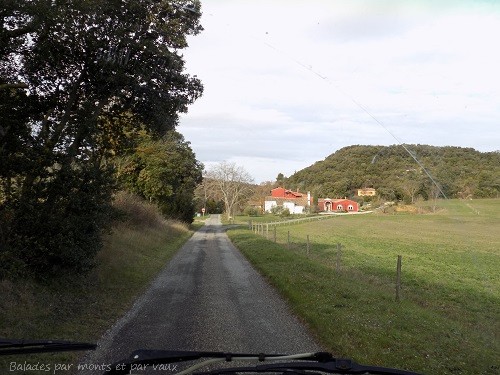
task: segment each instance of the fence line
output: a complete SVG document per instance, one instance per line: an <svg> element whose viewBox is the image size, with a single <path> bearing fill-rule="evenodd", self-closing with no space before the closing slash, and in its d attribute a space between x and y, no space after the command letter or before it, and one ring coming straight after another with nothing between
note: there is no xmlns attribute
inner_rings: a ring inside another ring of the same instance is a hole
<svg viewBox="0 0 500 375"><path fill-rule="evenodd" d="M333 217L337 215L317 215L319 216L314 216L303 218L294 219L263 223L254 223L251 219L248 223L248 227L256 234L260 234L269 239L269 234L270 226L274 231L274 242L276 242L276 227L283 225L290 225L313 221L318 220L328 219Z"/></svg>
<svg viewBox="0 0 500 375"><path fill-rule="evenodd" d="M286 238L279 242L285 246L287 250L301 250L305 251L307 255L311 254L314 247L309 234L304 238L292 237L289 229L285 234ZM276 225L274 228L271 239L269 235L269 223L260 223L256 224L250 224L250 227L256 234L261 235L267 239L276 243L278 242L277 240ZM402 265L402 256L398 255L397 259L396 270L395 295L395 301L398 302L401 300L402 276L401 263ZM338 275L342 275L342 250L346 247L340 243L336 243L336 248L335 271Z"/></svg>
<svg viewBox="0 0 500 375"><path fill-rule="evenodd" d="M300 223L313 221L318 220L329 219L338 215L316 215L318 216L313 216L302 218L283 220L271 222L263 223L255 223L254 224L252 220L249 221L249 227L253 227L255 225L265 225L268 227L267 228L275 226L287 225L291 225Z"/></svg>

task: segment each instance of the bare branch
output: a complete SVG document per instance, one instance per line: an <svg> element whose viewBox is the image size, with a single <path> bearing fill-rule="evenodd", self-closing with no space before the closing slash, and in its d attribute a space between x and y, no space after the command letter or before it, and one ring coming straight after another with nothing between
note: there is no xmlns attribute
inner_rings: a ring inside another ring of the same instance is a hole
<svg viewBox="0 0 500 375"><path fill-rule="evenodd" d="M233 163L226 162L224 161L217 165L207 172L206 176L211 182L209 185L213 195L218 194L222 195L225 206L226 215L231 216L234 214L234 210L236 206L246 200L248 200L253 192L252 184L253 180L249 173L243 168Z"/></svg>

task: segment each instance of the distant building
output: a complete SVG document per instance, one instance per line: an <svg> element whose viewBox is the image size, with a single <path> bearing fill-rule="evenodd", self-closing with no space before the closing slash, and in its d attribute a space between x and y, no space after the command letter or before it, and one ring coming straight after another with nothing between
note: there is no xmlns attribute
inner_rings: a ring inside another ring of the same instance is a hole
<svg viewBox="0 0 500 375"><path fill-rule="evenodd" d="M310 192L306 194L292 191L281 187L279 187L271 190L271 195L265 198L265 203L264 208L265 212L271 212L272 208L277 206L282 207L288 209L291 214L301 214L305 212L307 207L311 206L311 197Z"/></svg>
<svg viewBox="0 0 500 375"><path fill-rule="evenodd" d="M362 188L357 190L357 195L360 196L375 196L376 194L376 189L372 188Z"/></svg>
<svg viewBox="0 0 500 375"><path fill-rule="evenodd" d="M359 206L357 202L347 199L341 199L319 198L318 201L318 211L323 212L359 212Z"/></svg>

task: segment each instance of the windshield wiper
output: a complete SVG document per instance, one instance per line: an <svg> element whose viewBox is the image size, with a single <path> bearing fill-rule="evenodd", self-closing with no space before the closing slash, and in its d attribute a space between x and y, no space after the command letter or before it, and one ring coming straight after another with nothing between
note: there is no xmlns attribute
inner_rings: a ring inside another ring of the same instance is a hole
<svg viewBox="0 0 500 375"><path fill-rule="evenodd" d="M5 339L0 338L0 356L20 354L28 354L48 352L78 351L83 350L95 350L97 346L96 344L68 341L46 340L27 340Z"/></svg>
<svg viewBox="0 0 500 375"><path fill-rule="evenodd" d="M147 366L157 366L163 364L170 364L206 358L210 358L176 374L179 375L195 374L200 375L226 375L241 372L275 372L297 374L315 374L315 371L339 374L363 374L396 375L420 375L416 373L397 369L361 365L349 359L336 359L330 353L322 352L290 355L276 354L235 353L188 351L140 350L136 350L127 358L112 365L110 370L104 375L115 375L128 374L132 369L143 368ZM282 363L272 363L263 365L215 369L210 371L194 372L200 368L222 362L241 361L250 361L261 362L263 361L289 361ZM298 362L289 362L293 360Z"/></svg>
<svg viewBox="0 0 500 375"><path fill-rule="evenodd" d="M107 375L115 375L128 374L131 369L139 367L142 365L149 365L170 364L196 360L203 358L211 358L211 361L227 362L238 359L245 360L256 358L257 354L235 353L201 351L186 351L164 350L141 350L135 351L127 358L113 364L110 370L105 373ZM279 354L267 354L266 359L282 357L285 355ZM197 366L192 366L197 368Z"/></svg>
<svg viewBox="0 0 500 375"><path fill-rule="evenodd" d="M315 374L323 372L335 374L367 374L390 375L419 375L418 373L397 369L361 365L349 359L339 359L333 358L327 362L301 362L295 363L291 362L285 363L275 363L263 365L217 369L203 372L194 372L193 375L225 375L248 372L272 372L283 373L306 374Z"/></svg>

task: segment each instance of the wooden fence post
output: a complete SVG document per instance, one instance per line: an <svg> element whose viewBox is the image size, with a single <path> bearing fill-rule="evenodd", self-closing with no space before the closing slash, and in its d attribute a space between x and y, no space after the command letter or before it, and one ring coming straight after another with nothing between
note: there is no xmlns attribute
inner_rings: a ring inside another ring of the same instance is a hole
<svg viewBox="0 0 500 375"><path fill-rule="evenodd" d="M397 268L396 287L396 301L399 302L401 298L400 294L401 288L401 272L402 260L402 256L400 255L398 255L397 262Z"/></svg>

